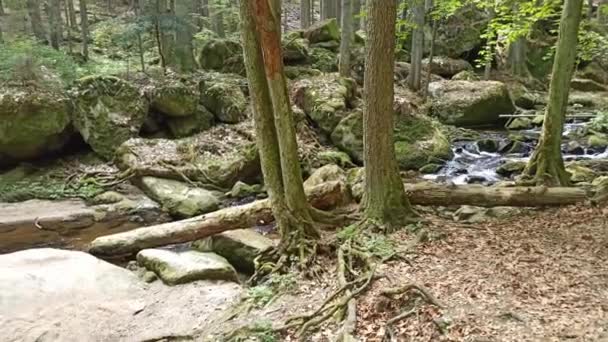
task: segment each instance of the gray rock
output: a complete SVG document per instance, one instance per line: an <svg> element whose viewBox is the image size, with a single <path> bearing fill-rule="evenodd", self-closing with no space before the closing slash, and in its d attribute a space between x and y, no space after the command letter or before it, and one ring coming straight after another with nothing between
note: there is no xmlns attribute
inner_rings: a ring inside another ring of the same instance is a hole
<svg viewBox="0 0 608 342"><path fill-rule="evenodd" d="M471 64L465 60L459 59L455 59L443 56L437 56L433 58L433 61L430 67L433 74L439 75L443 77L450 78L455 75L461 72L466 71L472 71L473 69ZM422 61L424 69L429 67L429 59L427 58Z"/></svg>
<svg viewBox="0 0 608 342"><path fill-rule="evenodd" d="M173 215L182 218L190 217L210 212L219 209L219 201L212 192L201 188L196 188L184 183L178 181L153 177L142 177L141 182L143 190L152 198L159 202Z"/></svg>
<svg viewBox="0 0 608 342"><path fill-rule="evenodd" d="M591 79L587 79L573 78L571 81L571 85L572 89L585 92L604 92L608 90L605 86Z"/></svg>
<svg viewBox="0 0 608 342"><path fill-rule="evenodd" d="M237 123L242 121L246 118L247 100L239 84L225 79L219 78L211 80L201 81L200 86L201 98L201 102L209 111L213 113L218 121L226 123Z"/></svg>
<svg viewBox="0 0 608 342"><path fill-rule="evenodd" d="M216 254L189 250L177 252L168 250L158 249L144 249L137 254L137 260L139 265L155 273L168 285L176 285L201 280L222 280L238 282L238 278L236 272L226 259Z"/></svg>
<svg viewBox="0 0 608 342"><path fill-rule="evenodd" d="M507 129L512 130L523 130L532 128L532 120L528 118L524 117L519 117L514 119L508 124Z"/></svg>
<svg viewBox="0 0 608 342"><path fill-rule="evenodd" d="M273 241L267 238L251 229L243 229L227 231L213 236L207 239L194 242L192 247L198 250L206 252L211 251L225 258L239 271L249 274L253 274L255 270L254 259L261 253L273 247L274 245Z"/></svg>
<svg viewBox="0 0 608 342"><path fill-rule="evenodd" d="M230 192L230 196L234 198L245 198L258 195L264 191L262 185L256 184L250 185L240 181L236 182Z"/></svg>
<svg viewBox="0 0 608 342"><path fill-rule="evenodd" d="M304 33L304 37L308 39L310 43L315 43L331 41L340 41L340 28L338 22L336 18L332 18L322 21L318 22L310 26Z"/></svg>
<svg viewBox="0 0 608 342"><path fill-rule="evenodd" d="M346 182L346 173L338 166L334 164L329 164L315 170L304 183L304 187L312 187L331 181L341 181Z"/></svg>
<svg viewBox="0 0 608 342"><path fill-rule="evenodd" d="M518 174L522 172L526 166L526 163L521 161L514 161L510 162L507 162L498 167L496 171L497 173L498 174L505 177L509 177L514 174Z"/></svg>
<svg viewBox="0 0 608 342"><path fill-rule="evenodd" d="M484 139L477 141L477 145L480 151L485 152L489 152L493 153L498 151L499 147L499 143L496 140L492 139Z"/></svg>

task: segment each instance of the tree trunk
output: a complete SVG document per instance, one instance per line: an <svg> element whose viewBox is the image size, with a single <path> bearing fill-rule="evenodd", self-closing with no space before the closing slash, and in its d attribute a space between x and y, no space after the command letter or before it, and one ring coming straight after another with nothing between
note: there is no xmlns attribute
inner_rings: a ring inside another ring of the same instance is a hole
<svg viewBox="0 0 608 342"><path fill-rule="evenodd" d="M149 227L145 227L122 233L100 237L91 242L89 253L103 257L118 257L132 255L143 249L193 241L214 235L224 231L257 226L261 221L268 225L274 221L270 200L261 200L244 205L231 207L188 219ZM345 184L341 182L328 182L306 190L311 206L321 209L329 209L344 202Z"/></svg>
<svg viewBox="0 0 608 342"><path fill-rule="evenodd" d="M49 0L47 3L46 10L49 22L50 32L50 44L54 49L59 50L62 40L62 29L61 8L61 4L60 0Z"/></svg>
<svg viewBox="0 0 608 342"><path fill-rule="evenodd" d="M353 18L353 32L358 32L361 28L361 1L363 0L352 0Z"/></svg>
<svg viewBox="0 0 608 342"><path fill-rule="evenodd" d="M201 3L199 14L200 14L199 27L199 31L201 31L207 26L206 24L209 19L209 5L208 0L202 0Z"/></svg>
<svg viewBox="0 0 608 342"><path fill-rule="evenodd" d="M321 19L322 20L333 18L337 18L338 13L338 4L340 0L322 0Z"/></svg>
<svg viewBox="0 0 608 342"><path fill-rule="evenodd" d="M421 89L422 73L422 60L424 52L424 39L425 9L424 11L425 5L423 0L412 0L411 3L412 18L414 26L412 30L411 66L411 69L409 77L409 86L411 90L417 91Z"/></svg>
<svg viewBox="0 0 608 342"><path fill-rule="evenodd" d="M68 12L66 17L69 21L69 25L70 29L77 31L79 30L79 27L77 21L76 13L74 5L74 0L66 0L65 4Z"/></svg>
<svg viewBox="0 0 608 342"><path fill-rule="evenodd" d="M428 66L426 72L426 77L424 86L423 101L427 102L426 101L428 96L429 88L431 81L432 71L431 73L434 58L434 54L436 37L438 29L438 24L437 20L433 20L432 29L432 34L430 46L430 51L428 59Z"/></svg>
<svg viewBox="0 0 608 342"><path fill-rule="evenodd" d="M81 24L82 48L82 53L85 59L88 60L89 56L88 43L89 39L88 16L87 5L86 0L79 0L79 5Z"/></svg>
<svg viewBox="0 0 608 342"><path fill-rule="evenodd" d="M26 3L28 14L34 35L39 42L48 43L47 38L45 30L43 24L40 11L40 5L38 0L27 0Z"/></svg>
<svg viewBox="0 0 608 342"><path fill-rule="evenodd" d="M158 51L160 59L161 67L166 75L167 62L165 52L165 48L163 47L164 43L162 37L162 32L161 24L163 9L163 4L167 4L162 0L155 0L154 32L155 38Z"/></svg>
<svg viewBox="0 0 608 342"><path fill-rule="evenodd" d="M339 74L343 77L350 77L351 73L351 47L354 36L353 33L353 23L352 0L342 0L342 9L341 13L342 17L341 41L340 46Z"/></svg>
<svg viewBox="0 0 608 342"><path fill-rule="evenodd" d="M588 20L592 20L593 18L593 8L594 0L587 0L588 7L587 10L587 16Z"/></svg>
<svg viewBox="0 0 608 342"><path fill-rule="evenodd" d="M225 37L224 18L223 14L224 8L223 2L219 0L215 0L215 4L211 6L210 10L212 18L212 24L214 32L220 37L223 38Z"/></svg>
<svg viewBox="0 0 608 342"><path fill-rule="evenodd" d="M192 39L193 40L193 26L191 14L196 12L193 1L182 1L176 1L175 10L176 23L175 28L176 43L175 48L175 61L178 70L183 73L188 73L195 70L195 64Z"/></svg>
<svg viewBox="0 0 608 342"><path fill-rule="evenodd" d="M72 34L71 30L70 23L66 23L66 38L68 45L68 50L69 54L73 54L73 45L72 38L71 34ZM66 20L69 20L69 9L66 2L64 8L64 12Z"/></svg>
<svg viewBox="0 0 608 342"><path fill-rule="evenodd" d="M146 71L146 66L144 57L145 51L143 45L142 37L140 32L138 30L137 33L137 42L140 65L141 72L145 73ZM134 0L133 7L136 17L139 18L142 12L142 6L141 1L144 1L142 0Z"/></svg>
<svg viewBox="0 0 608 342"><path fill-rule="evenodd" d="M300 3L300 19L301 28L304 29L308 28L311 24L311 16L312 12L311 5L311 0L301 0Z"/></svg>
<svg viewBox="0 0 608 342"><path fill-rule="evenodd" d="M3 0L0 0L0 16L5 15L6 13L4 7Z"/></svg>
<svg viewBox="0 0 608 342"><path fill-rule="evenodd" d="M394 20L388 18L396 18L396 2L383 0L368 0L368 37L366 47L364 90L364 114L363 118L364 142L365 188L366 199L364 204L366 217L371 220L390 226L399 225L413 213L403 189L395 156L393 132L394 126L394 113L393 109L394 91L393 71L394 73L395 27Z"/></svg>
<svg viewBox="0 0 608 342"><path fill-rule="evenodd" d="M524 172L525 175L532 177L535 183L556 186L570 184L569 175L565 170L564 164L561 152L561 146L563 127L570 89L571 78L574 71L577 49L577 37L582 14L583 0L566 0L564 6L560 23L559 35L550 84L549 100L544 117L544 121L540 140Z"/></svg>
<svg viewBox="0 0 608 342"><path fill-rule="evenodd" d="M522 77L529 77L529 72L526 63L526 48L527 42L526 38L522 36L518 38L513 42L511 44L509 48L511 71L512 75Z"/></svg>

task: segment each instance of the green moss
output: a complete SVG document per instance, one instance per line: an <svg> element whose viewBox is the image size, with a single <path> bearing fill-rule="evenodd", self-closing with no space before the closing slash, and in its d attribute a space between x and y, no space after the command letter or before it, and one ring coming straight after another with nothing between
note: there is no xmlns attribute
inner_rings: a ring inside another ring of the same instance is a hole
<svg viewBox="0 0 608 342"><path fill-rule="evenodd" d="M197 105L197 108L193 115L182 117L176 117L167 119L167 124L174 137L186 137L199 132L204 131L212 127L214 120L214 115L201 105Z"/></svg>
<svg viewBox="0 0 608 342"><path fill-rule="evenodd" d="M237 123L241 121L245 118L245 113L247 106L247 101L243 92L239 86L231 82L224 82L220 80L216 82L205 81L200 83L201 95L201 103L214 114L219 121L227 123Z"/></svg>
<svg viewBox="0 0 608 342"><path fill-rule="evenodd" d="M315 47L310 49L309 53L309 57L310 63L312 68L320 70L323 72L334 72L338 71L338 59L337 55L333 52L329 50L324 48Z"/></svg>
<svg viewBox="0 0 608 342"><path fill-rule="evenodd" d="M224 72L244 75L245 71L241 45L238 41L226 39L215 38L211 38L202 46L199 57L199 64L202 69L219 71Z"/></svg>
<svg viewBox="0 0 608 342"><path fill-rule="evenodd" d="M56 178L45 175L36 175L17 181L6 180L0 175L0 202L18 202L33 199L48 199L52 200L70 198L81 198L86 200L90 200L104 191L95 178L84 178L75 183L73 182L66 184L65 179L61 178Z"/></svg>
<svg viewBox="0 0 608 342"><path fill-rule="evenodd" d="M324 42L331 41L340 41L340 30L338 22L336 18L332 18L322 21L318 22L309 27L304 33L304 37L305 37L312 43Z"/></svg>

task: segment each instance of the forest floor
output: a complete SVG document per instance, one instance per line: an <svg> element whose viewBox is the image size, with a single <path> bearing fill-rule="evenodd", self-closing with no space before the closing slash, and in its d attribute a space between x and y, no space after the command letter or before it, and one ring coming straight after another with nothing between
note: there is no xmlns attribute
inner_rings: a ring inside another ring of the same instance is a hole
<svg viewBox="0 0 608 342"><path fill-rule="evenodd" d="M384 339L387 320L402 312L414 310L412 314L394 325L398 341L608 341L608 208L591 208L587 206L571 206L558 209L533 210L513 217L472 224L456 222L430 214L422 215L426 222L423 226L429 233L430 239L420 244L402 258L382 264L376 271L383 276L374 282L358 299L356 336L362 341L391 341ZM314 311L337 288L334 264L329 264L322 280L299 280L297 288L264 308L251 311L231 322L237 326L264 318L276 324L292 316ZM403 286L411 283L422 285L437 299L442 308L406 295L393 300L387 300L380 293L383 289ZM339 326L331 319L325 326L303 340L307 341L333 341ZM402 230L391 235L390 239L397 244L397 248L410 244L416 234ZM295 341L294 332L279 337L280 341Z"/></svg>

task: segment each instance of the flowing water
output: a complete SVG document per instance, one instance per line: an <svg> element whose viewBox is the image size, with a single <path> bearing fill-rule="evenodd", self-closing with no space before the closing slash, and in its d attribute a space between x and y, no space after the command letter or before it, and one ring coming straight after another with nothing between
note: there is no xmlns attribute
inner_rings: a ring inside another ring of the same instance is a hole
<svg viewBox="0 0 608 342"><path fill-rule="evenodd" d="M453 144L452 148L454 155L453 159L447 162L441 170L434 174L424 175L425 179L456 184L466 184L477 183L489 185L508 178L499 175L496 171L498 167L507 162L516 161L528 161L531 153L536 145L540 136L540 128L517 131L480 131L480 139L490 139L498 142L498 152L490 152L480 151L477 141L458 141ZM573 122L565 125L563 134L564 140L562 147L563 156L565 161L571 161L575 160L608 158L608 150L600 151L582 147L574 151L567 149L571 137L585 128L586 122ZM507 153L512 144L509 138L510 133L522 135L526 138L521 149L515 153Z"/></svg>

